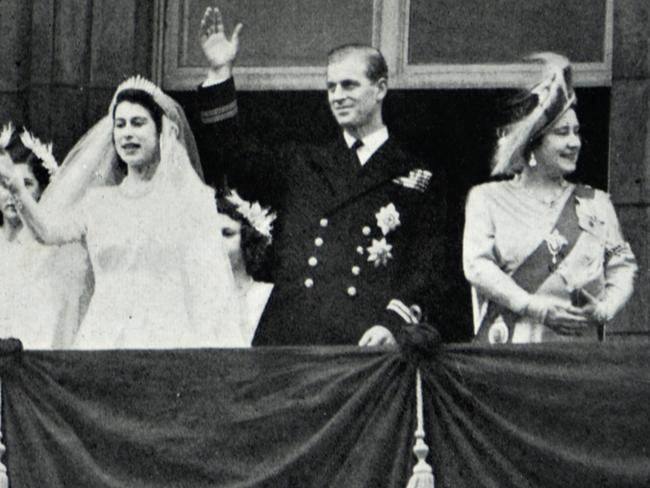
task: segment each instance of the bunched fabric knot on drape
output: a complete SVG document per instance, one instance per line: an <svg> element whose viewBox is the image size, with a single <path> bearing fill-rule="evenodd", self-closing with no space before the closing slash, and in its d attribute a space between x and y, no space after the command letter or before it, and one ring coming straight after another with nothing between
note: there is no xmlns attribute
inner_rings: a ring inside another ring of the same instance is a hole
<svg viewBox="0 0 650 488"><path fill-rule="evenodd" d="M322 348L266 348L243 350L17 352L2 372L4 438L7 445L6 462L12 487L286 487L406 487L416 460L412 452L416 422L416 370L421 371L426 441L431 449L427 460L434 470L436 487L637 487L650 485L649 352L642 346L546 344L527 346L441 346L430 359L420 356L416 363L395 349L364 350L352 347Z"/></svg>

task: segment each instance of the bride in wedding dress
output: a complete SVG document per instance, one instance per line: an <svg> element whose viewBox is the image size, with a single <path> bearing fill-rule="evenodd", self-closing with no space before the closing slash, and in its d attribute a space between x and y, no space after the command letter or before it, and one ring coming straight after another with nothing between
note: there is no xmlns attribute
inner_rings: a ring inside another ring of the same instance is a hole
<svg viewBox="0 0 650 488"><path fill-rule="evenodd" d="M136 76L118 87L107 113L73 148L38 206L6 160L0 157L0 178L14 196L22 219L42 243L53 245L81 242L90 259L94 279L84 285L91 297L86 314L72 345L79 349L221 347L245 346L239 330L232 272L221 241L213 191L201 182L197 148L182 109L151 82ZM61 276L61 286L66 286L66 276Z"/></svg>

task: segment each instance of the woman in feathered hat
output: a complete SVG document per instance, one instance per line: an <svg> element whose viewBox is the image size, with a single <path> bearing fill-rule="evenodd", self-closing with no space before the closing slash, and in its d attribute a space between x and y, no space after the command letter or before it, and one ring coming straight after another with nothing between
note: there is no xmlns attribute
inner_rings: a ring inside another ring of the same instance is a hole
<svg viewBox="0 0 650 488"><path fill-rule="evenodd" d="M565 177L575 171L581 146L580 127L575 109L576 97L571 84L571 68L567 59L554 53L541 53L530 57L529 61L540 68L541 80L520 100L518 113L514 121L502 129L495 153L492 174L513 176L509 180L482 184L472 189L467 202L463 249L463 264L466 277L472 286L475 332L480 343L521 343L555 341L596 341L602 334L605 326L630 298L637 267L633 253L622 235L616 214L607 194L587 186L569 183Z"/></svg>
<svg viewBox="0 0 650 488"><path fill-rule="evenodd" d="M182 109L156 86L143 78L135 77L124 82L117 89L107 114L77 143L61 166L59 173L37 206L22 180L4 160L0 162L0 175L16 200L23 219L41 241L47 244L83 242L91 262L94 280L88 309L72 347L84 349L214 347L244 345L239 332L232 272L219 235L213 192L200 181L200 167L195 143Z"/></svg>

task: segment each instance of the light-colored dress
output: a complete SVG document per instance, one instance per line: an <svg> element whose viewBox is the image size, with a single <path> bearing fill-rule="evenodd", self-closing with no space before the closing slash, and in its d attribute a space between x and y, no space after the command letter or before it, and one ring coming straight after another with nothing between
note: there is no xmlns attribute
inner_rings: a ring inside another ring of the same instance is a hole
<svg viewBox="0 0 650 488"><path fill-rule="evenodd" d="M28 229L22 229L14 241L10 242L0 239L0 338L12 337L20 339L25 349L52 349L69 348L79 323L82 304L80 289L62 289L59 282L62 276L77 276L69 282L79 283L84 271L75 260L69 259L71 250L66 246L56 250L56 256L50 247L44 246L35 241ZM68 296L76 294L78 300L69 300Z"/></svg>
<svg viewBox="0 0 650 488"><path fill-rule="evenodd" d="M579 336L559 335L549 328L523 315L530 295L510 277L542 242L559 252L557 266L549 269L549 274L535 293L555 297L571 305L571 292L582 288L587 289L600 300L605 300L608 318L612 318L628 300L632 292L637 265L632 251L623 237L612 203L606 193L596 190L592 198L579 198L574 193L574 185L569 185L553 204L544 203L534 198L515 180L487 183L471 189L466 206L466 219L463 244L463 263L465 274L472 287L475 332L483 325L490 302L498 304L520 316L510 342L585 341L597 340L597 330L595 324ZM556 230L557 221L569 198L577 198L576 211L580 232L573 248L563 260L561 254L565 239ZM500 317L495 317L489 329L500 330ZM499 343L503 339L502 334L489 337Z"/></svg>
<svg viewBox="0 0 650 488"><path fill-rule="evenodd" d="M247 345L251 345L259 322L273 288L273 284L264 282L253 281L251 285L246 292L241 297L240 309L241 313L241 318L240 325L243 338Z"/></svg>
<svg viewBox="0 0 650 488"><path fill-rule="evenodd" d="M86 349L221 347L239 347L244 345L237 325L238 309L233 296L232 277L227 258L214 237L218 234L216 208L212 212L215 222L196 222L195 215L205 216L206 212L190 208L189 203L201 200L178 201L177 209L170 205L169 193L156 190L154 184L151 191L143 195L126 195L121 185L90 189L67 223L56 229L58 242L84 239L94 274L94 288L87 313L74 340L73 348Z"/></svg>

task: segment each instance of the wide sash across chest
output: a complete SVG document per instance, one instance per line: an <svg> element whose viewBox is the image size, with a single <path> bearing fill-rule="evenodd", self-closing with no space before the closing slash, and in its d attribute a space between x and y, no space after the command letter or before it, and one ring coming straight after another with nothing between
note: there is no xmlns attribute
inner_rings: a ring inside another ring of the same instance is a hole
<svg viewBox="0 0 650 488"><path fill-rule="evenodd" d="M594 190L589 187L577 185L567 200L549 236L540 242L534 250L511 275L512 279L523 289L529 293L534 294L546 280L558 267L565 257L569 255L575 246L582 231L579 224L577 213L578 198L594 198ZM488 344L490 328L496 317L501 316L508 330L507 334L508 342L512 339L518 315L493 302L490 302L486 315L477 333L475 341ZM550 236L554 235L562 239L561 248L555 250Z"/></svg>

